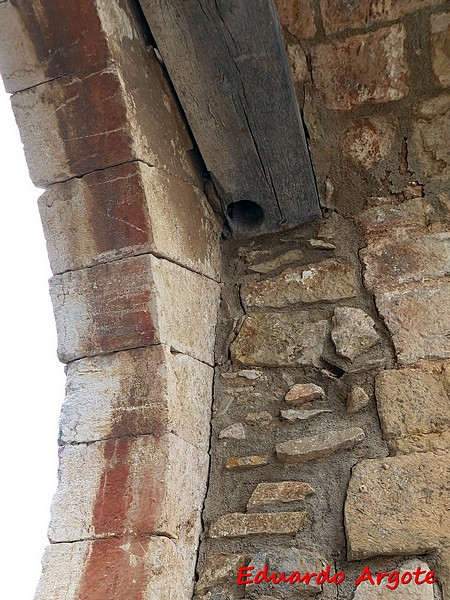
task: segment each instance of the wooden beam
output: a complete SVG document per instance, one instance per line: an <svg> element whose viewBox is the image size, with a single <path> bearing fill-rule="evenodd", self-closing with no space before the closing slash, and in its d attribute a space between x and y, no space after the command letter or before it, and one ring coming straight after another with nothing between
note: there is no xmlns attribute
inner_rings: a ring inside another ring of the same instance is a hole
<svg viewBox="0 0 450 600"><path fill-rule="evenodd" d="M212 176L231 227L235 231L246 229L259 233L292 227L321 216L317 193L303 127L274 5L272 0L139 0L206 165ZM258 217L258 205L265 214L262 222Z"/></svg>

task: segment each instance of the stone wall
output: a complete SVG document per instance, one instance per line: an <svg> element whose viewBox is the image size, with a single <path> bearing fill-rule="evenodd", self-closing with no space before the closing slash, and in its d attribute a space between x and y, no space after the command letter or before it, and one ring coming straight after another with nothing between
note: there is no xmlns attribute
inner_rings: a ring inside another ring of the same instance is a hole
<svg viewBox="0 0 450 600"><path fill-rule="evenodd" d="M210 479L203 517L205 526L198 566L197 600L309 598L354 600L382 598L449 599L450 495L450 292L450 205L448 196L450 156L449 35L448 5L440 1L346 2L335 0L279 0L277 4L293 75L305 120L324 213L323 220L285 233L248 240L228 241L225 245L225 272L216 355ZM342 584L237 583L238 574L251 578L267 564L269 573L319 572L329 565L331 574L341 571L346 575ZM372 574L396 571L435 570L439 583L401 585L395 590L365 582L356 588L354 583L368 565Z"/></svg>
<svg viewBox="0 0 450 600"><path fill-rule="evenodd" d="M19 126L33 183L46 190L40 199L40 209L53 275L50 286L58 334L58 356L67 366L67 389L61 415L59 484L52 507L49 540L36 600L105 600L115 598L191 598L207 476L215 333L220 287L220 222L203 195L203 167L136 3L130 0L83 0L79 2L34 2L6 0L0 3L0 68Z"/></svg>

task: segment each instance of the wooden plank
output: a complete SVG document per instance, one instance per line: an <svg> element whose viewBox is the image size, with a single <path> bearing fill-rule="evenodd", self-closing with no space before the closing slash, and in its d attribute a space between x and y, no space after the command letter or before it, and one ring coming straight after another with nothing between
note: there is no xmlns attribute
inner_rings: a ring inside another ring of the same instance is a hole
<svg viewBox="0 0 450 600"><path fill-rule="evenodd" d="M142 8L188 120L205 163L212 176L226 213L230 204L245 201L255 202L263 208L264 220L257 232L272 231L303 223L321 216L314 177L305 138L304 130L294 90L273 0L141 0ZM242 229L239 207L244 205L238 205L229 221L233 230Z"/></svg>

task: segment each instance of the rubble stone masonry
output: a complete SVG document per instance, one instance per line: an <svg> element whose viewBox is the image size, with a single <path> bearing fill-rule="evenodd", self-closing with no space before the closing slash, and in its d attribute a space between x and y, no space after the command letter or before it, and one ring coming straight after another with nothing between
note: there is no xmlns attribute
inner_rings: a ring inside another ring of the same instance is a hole
<svg viewBox="0 0 450 600"><path fill-rule="evenodd" d="M221 240L222 222L205 198L202 163L140 11L133 0L46 1L0 0L0 69L14 108L33 182L46 190L38 201L53 275L50 286L58 334L58 356L67 366L67 387L60 420L60 468L37 600L286 600L315 597L324 600L450 600L450 11L445 0L275 0L317 180L324 218L277 234ZM438 582L387 587L387 578L354 586L366 567L372 574L396 572L404 579L416 569L435 572ZM335 582L242 582L242 573L327 573Z"/></svg>

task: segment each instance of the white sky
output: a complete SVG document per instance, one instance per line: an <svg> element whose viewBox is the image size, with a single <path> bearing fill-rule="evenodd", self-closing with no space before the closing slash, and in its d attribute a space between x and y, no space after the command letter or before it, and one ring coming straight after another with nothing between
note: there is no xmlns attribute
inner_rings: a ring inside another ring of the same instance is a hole
<svg viewBox="0 0 450 600"><path fill-rule="evenodd" d="M8 98L0 79L0 195L3 213L3 232L0 238L1 275L0 313L3 342L0 349L2 411L0 441L0 464L2 479L0 499L2 540L0 554L2 573L0 580L0 598L11 600L32 600L41 570L41 557L47 541L46 535L51 500L56 488L58 419L60 406L64 397L64 376L63 367L56 358L56 334L48 288L49 269L44 239L36 201L41 192L31 184L23 153L23 149Z"/></svg>

